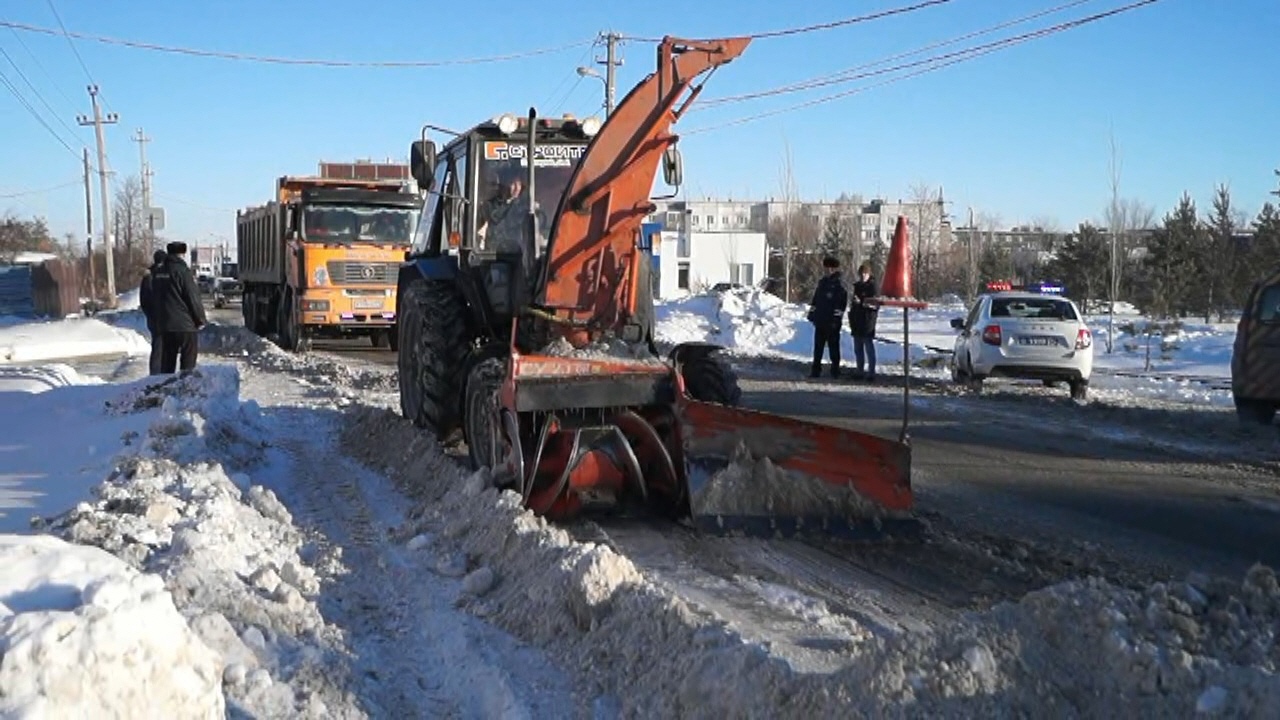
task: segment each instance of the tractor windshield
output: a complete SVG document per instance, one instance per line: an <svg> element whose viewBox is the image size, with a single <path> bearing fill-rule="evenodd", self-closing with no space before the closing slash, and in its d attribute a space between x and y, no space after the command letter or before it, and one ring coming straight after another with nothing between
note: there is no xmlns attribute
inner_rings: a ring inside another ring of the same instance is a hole
<svg viewBox="0 0 1280 720"><path fill-rule="evenodd" d="M367 242L401 245L409 245L416 212L408 208L347 205L313 205L306 206L303 221L303 233L306 241L321 243L348 243Z"/></svg>
<svg viewBox="0 0 1280 720"><path fill-rule="evenodd" d="M520 252L529 212L527 148L522 142L485 141L480 155L479 178L479 196L476 223L481 248L506 252ZM547 143L536 147L534 200L539 219L540 236L537 244L539 255L545 247L550 218L555 211L586 148L586 143Z"/></svg>

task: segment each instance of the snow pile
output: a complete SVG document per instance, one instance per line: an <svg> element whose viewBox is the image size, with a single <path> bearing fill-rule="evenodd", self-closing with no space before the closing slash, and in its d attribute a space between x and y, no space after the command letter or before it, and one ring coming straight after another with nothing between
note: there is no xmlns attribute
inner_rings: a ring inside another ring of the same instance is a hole
<svg viewBox="0 0 1280 720"><path fill-rule="evenodd" d="M664 365L662 357L653 355L646 344L630 344L618 338L603 339L588 344L581 348L576 348L562 337L556 339L542 349L541 353L550 356L586 360L620 360L636 362L647 365Z"/></svg>
<svg viewBox="0 0 1280 720"><path fill-rule="evenodd" d="M1152 374L1175 374L1229 379L1236 329L1235 323L1198 324L1180 321L1153 321L1143 317L1118 319L1116 323L1117 332L1111 355L1106 353L1107 317L1089 317L1088 323L1095 337L1095 363L1097 367L1131 373L1144 371L1149 363Z"/></svg>
<svg viewBox="0 0 1280 720"><path fill-rule="evenodd" d="M812 357L813 326L807 319L808 305L786 302L776 296L757 289L740 289L721 293L697 295L656 304L655 333L663 343L710 342L723 346L730 354L781 358L810 362ZM886 308L881 310L877 326L877 351L878 367L901 362L902 310ZM918 323L930 321L918 311L911 311L911 361L914 365L935 355L933 336L924 333L926 326L917 327ZM847 362L855 358L847 317L842 319L841 355ZM945 347L948 351L954 342L954 333L948 329Z"/></svg>
<svg viewBox="0 0 1280 720"><path fill-rule="evenodd" d="M82 716L145 716L222 718L225 713L219 658L189 629L159 577L141 573L100 549L71 545L50 536L0 536L0 661L0 715L9 717Z"/></svg>
<svg viewBox="0 0 1280 720"><path fill-rule="evenodd" d="M346 703L345 697L324 694L339 692L345 664L315 602L321 582L313 566L303 559L305 539L293 525L290 514L271 491L252 483L249 474L264 461L262 438L270 437L256 405L238 401L239 378L234 367L210 366L144 386L111 404L112 412L126 415L158 408L158 416L132 454L118 463L117 469L96 491L97 499L51 520L49 528L72 541L105 548L137 569L160 576L195 634L219 654L218 676L231 706L249 714L263 716L325 716L328 702Z"/></svg>
<svg viewBox="0 0 1280 720"><path fill-rule="evenodd" d="M90 318L71 317L67 319L44 322L29 322L0 328L0 364L26 364L79 358L133 356L150 354L150 344L147 338L135 331Z"/></svg>
<svg viewBox="0 0 1280 720"><path fill-rule="evenodd" d="M1241 586L1192 582L1153 587L1139 594L1094 580L1054 586L926 633L865 634L867 639L847 649L843 668L829 673L803 672L765 646L748 642L717 617L680 596L674 588L651 581L633 563L606 546L574 540L568 532L523 510L515 493L496 491L486 471L467 475L450 462L425 435L388 411L360 407L348 413L342 441L350 454L389 474L424 503L415 521L399 535L415 549L437 553L437 572L465 579L471 592L464 606L529 641L548 648L614 700L621 715L693 716L786 716L881 715L888 708L907 708L914 715L1092 714L1186 715L1200 709L1261 718L1280 703L1276 634L1280 627L1280 594L1271 570L1257 568Z"/></svg>

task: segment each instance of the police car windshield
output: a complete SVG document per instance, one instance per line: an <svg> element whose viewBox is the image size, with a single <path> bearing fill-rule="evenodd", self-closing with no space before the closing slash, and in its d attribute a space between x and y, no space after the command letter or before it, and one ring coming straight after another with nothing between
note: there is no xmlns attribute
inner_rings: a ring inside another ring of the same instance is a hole
<svg viewBox="0 0 1280 720"><path fill-rule="evenodd" d="M327 243L345 243L368 242L401 245L408 245L411 239L414 211L407 208L377 207L349 205L311 205L306 207L303 216L303 236L306 242Z"/></svg>
<svg viewBox="0 0 1280 720"><path fill-rule="evenodd" d="M488 202L527 201L528 167L525 159L526 149L523 144L501 141L487 141L482 148L479 179L482 198ZM548 143L536 146L535 183L534 194L538 207L549 215L555 211L586 146L580 143Z"/></svg>

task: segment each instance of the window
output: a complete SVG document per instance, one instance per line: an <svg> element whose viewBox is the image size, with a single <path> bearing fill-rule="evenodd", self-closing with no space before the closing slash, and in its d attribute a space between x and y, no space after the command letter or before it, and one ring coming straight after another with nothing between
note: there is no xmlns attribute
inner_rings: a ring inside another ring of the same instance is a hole
<svg viewBox="0 0 1280 720"><path fill-rule="evenodd" d="M690 257L690 239L688 233L680 233L677 237L677 257L682 258L686 258Z"/></svg>
<svg viewBox="0 0 1280 720"><path fill-rule="evenodd" d="M737 216L737 224L740 226L746 226L748 223L748 219L746 215L741 214Z"/></svg>
<svg viewBox="0 0 1280 720"><path fill-rule="evenodd" d="M715 217L712 215L706 215L706 224L709 226L715 226Z"/></svg>
<svg viewBox="0 0 1280 720"><path fill-rule="evenodd" d="M698 226L699 222L699 216L695 215L691 215L691 222L692 226Z"/></svg>
<svg viewBox="0 0 1280 720"><path fill-rule="evenodd" d="M1257 314L1259 322L1270 323L1277 322L1280 318L1280 285L1273 285L1264 289L1259 295L1257 310Z"/></svg>
<svg viewBox="0 0 1280 720"><path fill-rule="evenodd" d="M684 290L688 290L690 287L690 264L687 262L680 262L678 265L677 284L679 289Z"/></svg>
<svg viewBox="0 0 1280 720"><path fill-rule="evenodd" d="M729 219L729 215L726 215L721 217L721 224L727 227L730 225Z"/></svg>
<svg viewBox="0 0 1280 720"><path fill-rule="evenodd" d="M753 264L749 263L734 263L730 265L730 282L741 285L750 286L754 284Z"/></svg>
<svg viewBox="0 0 1280 720"><path fill-rule="evenodd" d="M996 298L992 300L990 316L994 318L999 317L1044 319L1071 320L1078 319L1071 303L1065 300L1048 297L1041 298Z"/></svg>
<svg viewBox="0 0 1280 720"><path fill-rule="evenodd" d="M441 208L440 193L451 177L448 173L451 166L446 156L442 156L437 159L432 189L427 195L424 210L419 218L418 227L414 236L412 248L413 254L431 256L440 254L439 229L440 225L436 220Z"/></svg>
<svg viewBox="0 0 1280 720"><path fill-rule="evenodd" d="M676 212L667 212L665 215L665 224L668 229L678 229L680 224L680 214Z"/></svg>

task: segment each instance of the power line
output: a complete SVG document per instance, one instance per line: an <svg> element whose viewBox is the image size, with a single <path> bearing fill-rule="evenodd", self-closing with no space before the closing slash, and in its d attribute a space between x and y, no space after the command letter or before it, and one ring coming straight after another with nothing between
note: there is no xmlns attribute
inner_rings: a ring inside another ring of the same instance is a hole
<svg viewBox="0 0 1280 720"><path fill-rule="evenodd" d="M351 61L322 59L288 58L173 46L87 34L79 32L70 31L65 33L69 36L110 45L117 45L165 53L282 65L336 67L412 68L483 64L501 62L561 52L593 43L595 39L583 40L563 45L501 55L443 60L377 61ZM0 26L22 31L52 35L60 34L57 30L6 20L0 20Z"/></svg>
<svg viewBox="0 0 1280 720"><path fill-rule="evenodd" d="M72 34L68 32L52 0L46 0L48 5L61 29L61 33L66 39L68 44L92 86L97 84L93 77L75 45L72 39Z"/></svg>
<svg viewBox="0 0 1280 720"><path fill-rule="evenodd" d="M809 33L857 24L915 11L938 5L945 4L953 0L925 0L908 6L904 6L848 18L803 26L756 33L743 36L754 40ZM654 38L631 36L624 36L620 39L643 42L660 42L661 38Z"/></svg>
<svg viewBox="0 0 1280 720"><path fill-rule="evenodd" d="M692 107L691 111L700 111L724 104L759 98L764 96L797 92L849 80L863 79L879 73L865 73L861 72L888 63L984 35L1093 1L1089 0L1075 0L1067 3L968 33L839 71L799 81L769 90L707 99ZM911 67L910 63L889 70ZM935 56L934 60L949 56Z"/></svg>
<svg viewBox="0 0 1280 720"><path fill-rule="evenodd" d="M1158 2L1160 0L1141 0L1123 6L1037 31L942 56L929 59L936 64L918 68L911 72L868 85L817 98L801 103L760 113L717 124L682 132L681 135L692 135L741 124L822 104L938 70L942 68L979 57L1033 39L1058 33ZM783 94L776 89L762 93L760 97ZM919 61L890 69L897 70L920 65ZM950 57L939 63L943 57Z"/></svg>
<svg viewBox="0 0 1280 720"><path fill-rule="evenodd" d="M0 47L0 54L5 58L18 74L21 79L32 92L43 106L54 116L63 127L68 130L72 137L76 137L76 131L70 127L57 111L53 109L36 87L32 83L23 71L3 47Z"/></svg>
<svg viewBox="0 0 1280 720"><path fill-rule="evenodd" d="M73 186L78 186L82 183L82 179L78 179L57 185L40 189L22 191L14 193L0 194L0 199L8 199L32 195L44 194Z"/></svg>
<svg viewBox="0 0 1280 720"><path fill-rule="evenodd" d="M55 90L70 106L74 107L77 104L63 91L61 87L30 49L17 31L9 27L10 33L23 49L43 75L50 81Z"/></svg>
<svg viewBox="0 0 1280 720"><path fill-rule="evenodd" d="M0 70L0 81L19 101L36 120L70 153L79 160L80 156L75 149L70 146L44 119L28 101L21 94L4 73Z"/></svg>

